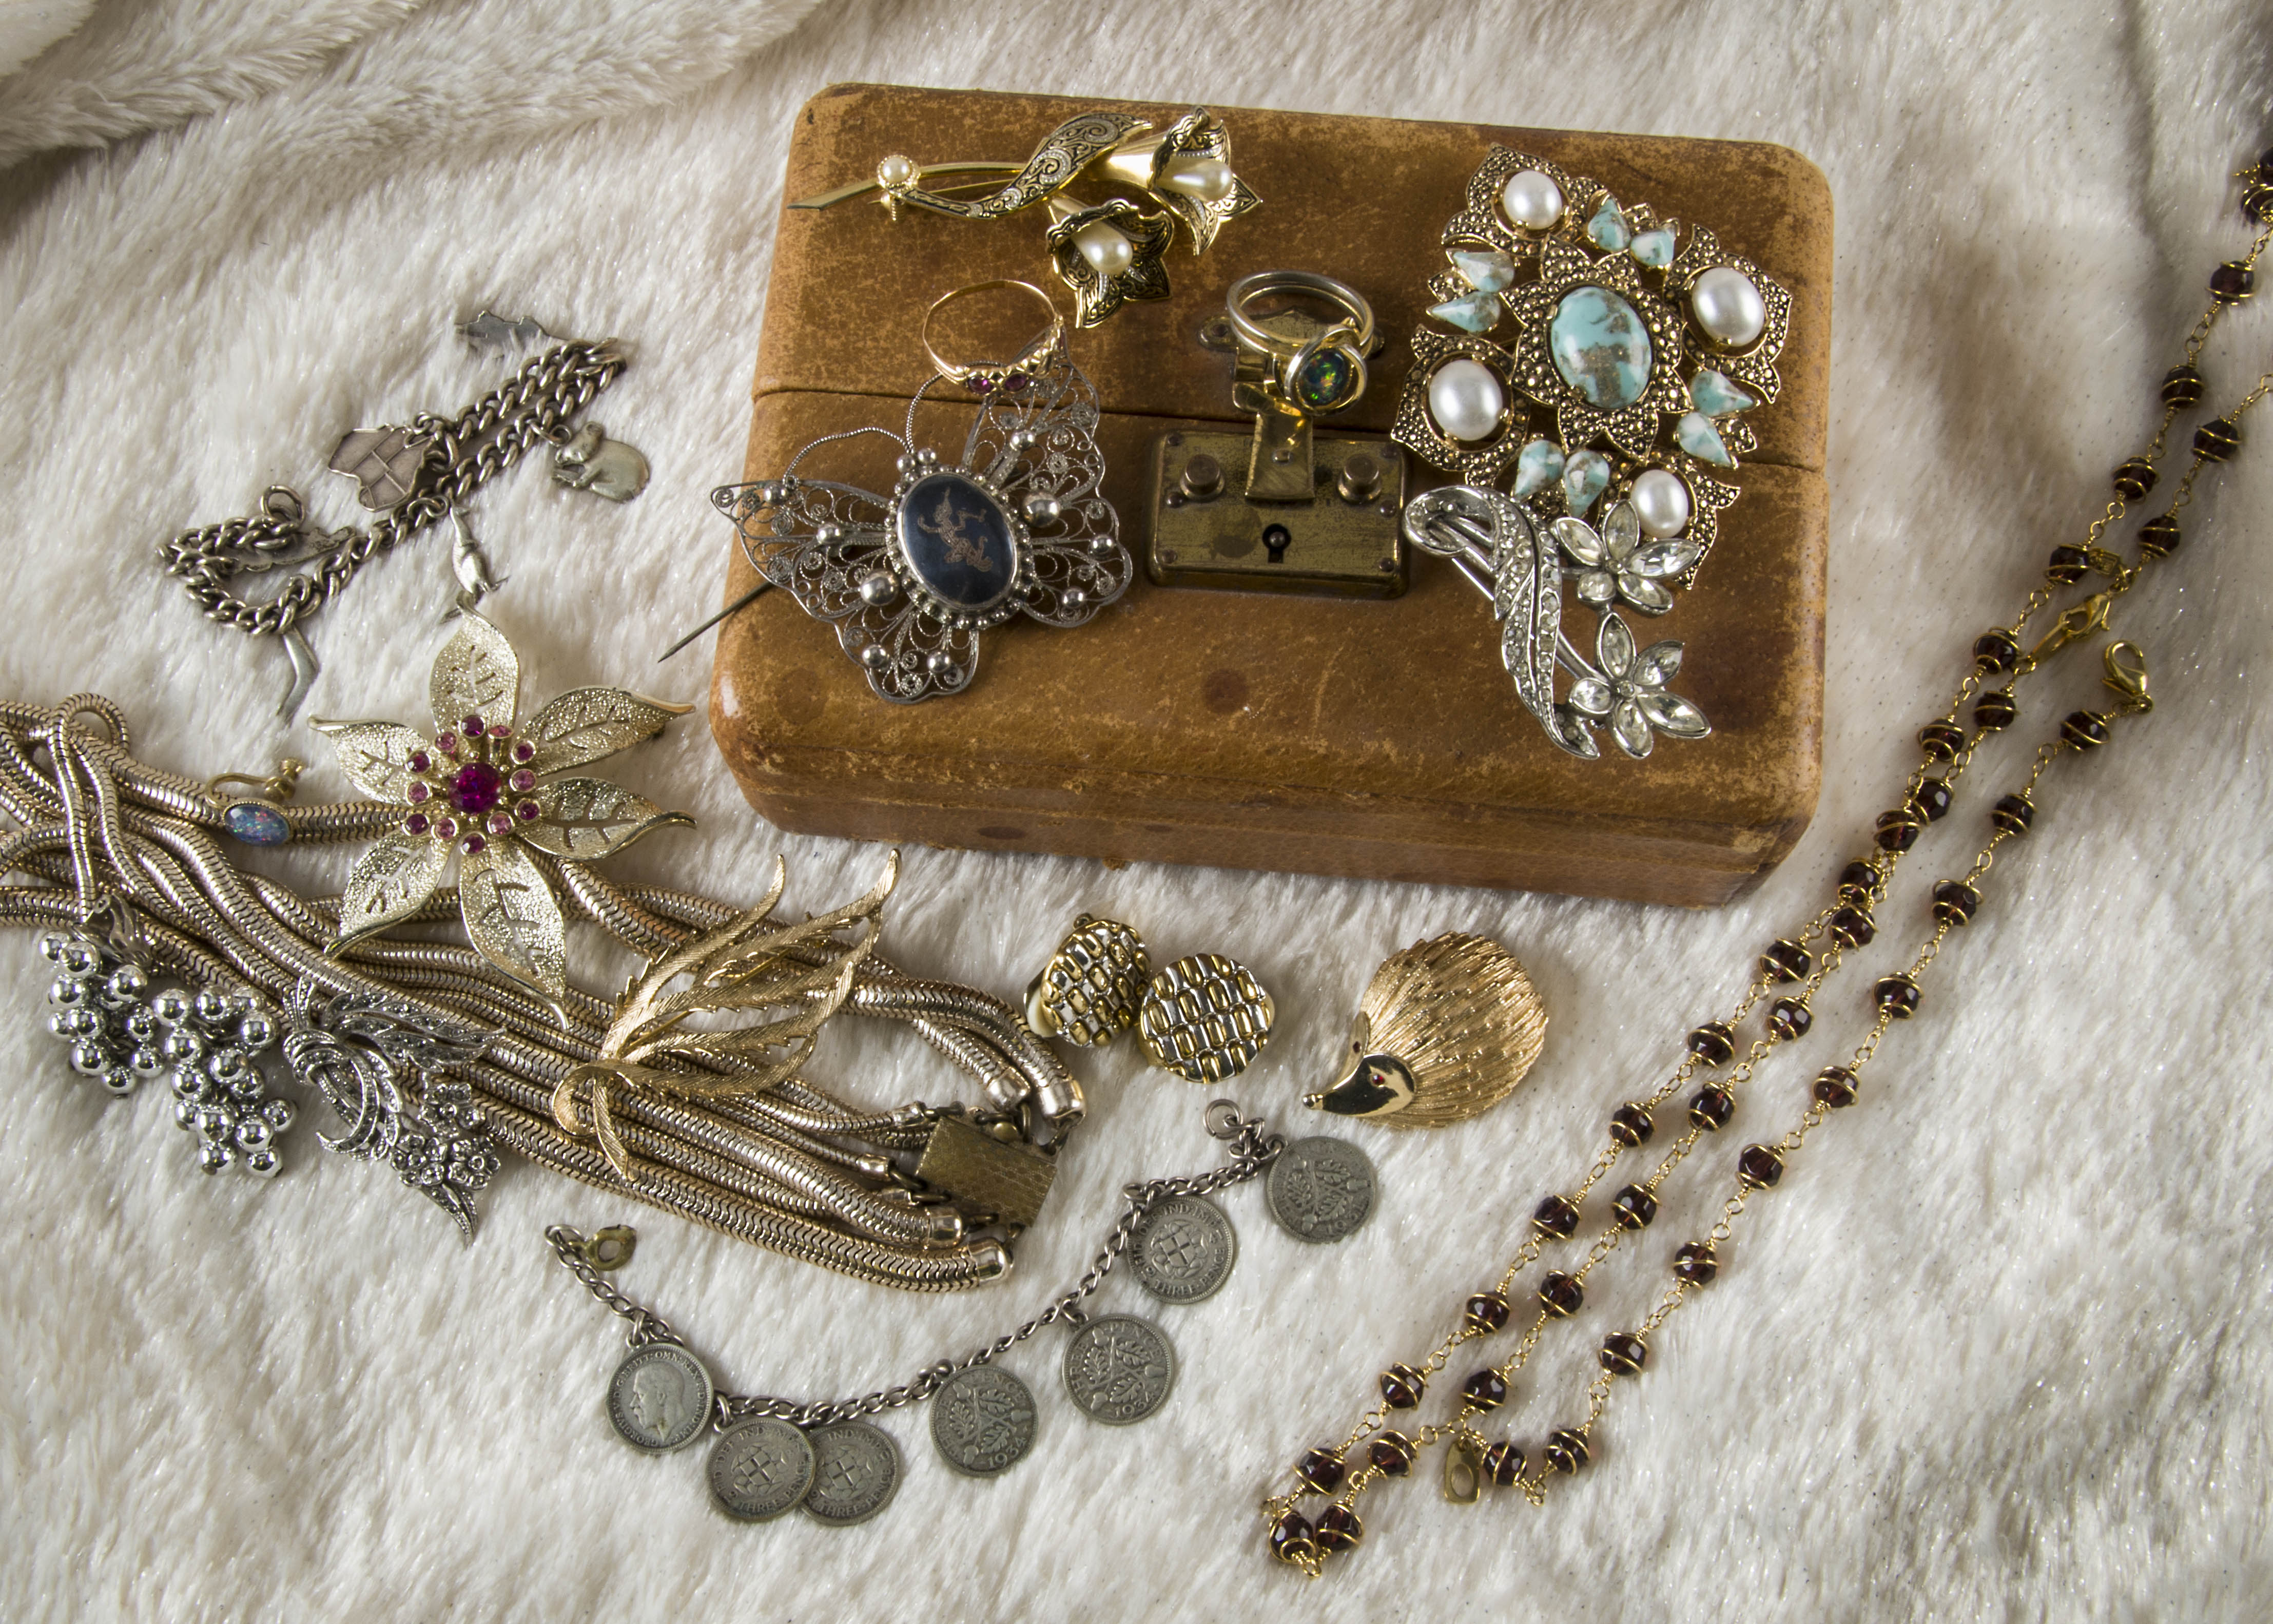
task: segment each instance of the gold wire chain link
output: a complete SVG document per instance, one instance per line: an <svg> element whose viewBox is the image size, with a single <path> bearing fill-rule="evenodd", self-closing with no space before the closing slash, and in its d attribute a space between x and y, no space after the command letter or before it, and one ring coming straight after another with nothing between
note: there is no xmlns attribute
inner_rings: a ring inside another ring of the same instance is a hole
<svg viewBox="0 0 2273 1624"><path fill-rule="evenodd" d="M2088 526L2084 550L2090 566L2110 583L2063 613L2059 624L2007 673L2009 686L2084 635L2107 628L2113 604L2142 578L2149 557L2128 568L2098 544L2127 509L2119 492ZM1963 741L1947 762L1926 759L1907 775L1905 801L1913 803L1929 778L1954 786L1971 764L1986 730L1964 731ZM1555 1314L1542 1306L1510 1357L1493 1369L1504 1381L1525 1366ZM1422 1450L1448 1438L1480 1440L1465 1405L1453 1420L1423 1425L1412 1440ZM1951 726L1994 673L1977 659L1939 719ZM1836 938L1812 966L1795 999L1807 1004L1844 960ZM2049 583L2033 588L2006 631L2018 644L2025 629L2058 596ZM1521 1272L1544 1252L1544 1239L1534 1227L1504 1272L1496 1289L1504 1298ZM1846 1068L1853 1073L1870 1064L1895 1016L1882 1006ZM1653 1194L1702 1138L1702 1129L1694 1125L1668 1152L1643 1187ZM1573 1430L1584 1440L1605 1409L1617 1373L1606 1366L1589 1386L1587 1417ZM2186 365L2194 365L2227 304L2214 299L2190 330L2185 345ZM1695 1282L1677 1276L1639 1333L1647 1340L1677 1311ZM1354 1514L1368 1486L1387 1474L1369 1462L1352 1473L1332 1502ZM1613 1138L1569 1199L1582 1201L1617 1164L1626 1147ZM1931 967L1954 927L1942 919L1903 974L1914 983ZM1752 1191L1741 1179L1707 1237L1714 1247L1727 1242ZM1722 1085L1732 1092L1751 1081L1759 1064L1776 1044L1763 1037L1729 1070ZM1831 1109L1819 1100L1774 1147L1781 1156L1795 1152ZM1444 1368L1454 1349L1487 1331L1466 1324L1445 1337L1421 1369L1429 1375ZM1652 1111L1693 1078L1699 1061L1692 1054L1641 1104ZM1764 971L1752 979L1726 1024L1734 1029L1777 982ZM2028 798L2066 746L2058 738L2039 747L2020 793ZM2181 408L2168 402L2141 462L2158 463ZM1617 1249L1625 1230L1615 1224L1596 1241L1572 1278L1579 1280ZM1378 1402L1354 1426L1334 1455L1343 1459L1392 1412ZM2207 457L2198 449L2179 479L2168 514L2187 506ZM1963 883L1977 887L2011 831L2000 825L1978 855ZM2267 372L2222 419L2232 425L2273 392L2273 372ZM1513 1484L1534 1507L1544 1503L1551 1477L1543 1462ZM1262 1505L1267 1525L1275 1523L1294 1507L1306 1490L1298 1478L1294 1490L1267 1498ZM1884 895L1903 853L1879 850L1866 860ZM1804 946L1827 930L1840 904L1825 907L1794 940ZM1324 1571L1324 1553L1315 1547L1289 1558L1311 1578ZM2124 714L2142 714L2149 708L2142 668ZM2258 235L2242 264L2253 267L2273 237L2272 224ZM2132 692L2117 680L2114 649L2110 648L2110 688Z"/></svg>

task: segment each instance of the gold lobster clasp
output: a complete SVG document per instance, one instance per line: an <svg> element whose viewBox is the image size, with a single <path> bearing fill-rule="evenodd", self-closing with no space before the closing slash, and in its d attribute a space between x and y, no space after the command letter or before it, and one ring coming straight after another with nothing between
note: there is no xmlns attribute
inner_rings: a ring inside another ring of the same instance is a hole
<svg viewBox="0 0 2273 1624"><path fill-rule="evenodd" d="M2027 657L2031 666L2075 640L2107 628L2115 592L2112 588L2093 594L2089 598L2062 612L2057 618L2052 628Z"/></svg>
<svg viewBox="0 0 2273 1624"><path fill-rule="evenodd" d="M2148 672L2146 658L2141 646L2127 640L2119 640L2108 645L2104 656L2106 674L2103 680L2104 685L2118 695L2119 709L2129 714L2142 715L2151 710L2155 703L2148 689Z"/></svg>

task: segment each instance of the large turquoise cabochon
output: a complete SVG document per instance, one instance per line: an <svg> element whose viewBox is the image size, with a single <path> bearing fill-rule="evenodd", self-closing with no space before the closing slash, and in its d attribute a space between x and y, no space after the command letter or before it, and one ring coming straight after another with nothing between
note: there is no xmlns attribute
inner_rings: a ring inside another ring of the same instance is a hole
<svg viewBox="0 0 2273 1624"><path fill-rule="evenodd" d="M1654 357L1651 338L1639 313L1627 300L1603 287L1582 286L1567 294L1558 304L1549 326L1550 355L1559 373L1593 408L1617 411L1639 402L1647 387Z"/></svg>
<svg viewBox="0 0 2273 1624"><path fill-rule="evenodd" d="M939 472L916 481L903 497L898 515L898 540L906 563L923 587L956 608L977 612L993 607L1009 594L1016 580L1016 560L1009 518L1001 506L971 479L956 472Z"/></svg>

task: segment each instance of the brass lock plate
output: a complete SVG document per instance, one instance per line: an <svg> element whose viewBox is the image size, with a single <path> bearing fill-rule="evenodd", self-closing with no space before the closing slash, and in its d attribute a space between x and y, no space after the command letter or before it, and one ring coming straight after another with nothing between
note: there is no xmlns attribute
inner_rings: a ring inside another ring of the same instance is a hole
<svg viewBox="0 0 2273 1624"><path fill-rule="evenodd" d="M1182 430L1167 432L1154 440L1151 458L1151 531L1145 565L1150 580L1161 585L1377 598L1399 597L1409 583L1409 560L1399 523L1406 495L1407 466L1403 450L1384 440L1311 432L1310 500L1306 502L1250 501L1246 485L1254 440L1252 433Z"/></svg>

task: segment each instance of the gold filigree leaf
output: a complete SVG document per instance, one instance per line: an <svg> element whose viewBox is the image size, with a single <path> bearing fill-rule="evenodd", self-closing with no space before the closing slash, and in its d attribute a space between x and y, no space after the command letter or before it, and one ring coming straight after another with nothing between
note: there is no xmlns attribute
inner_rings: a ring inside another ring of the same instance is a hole
<svg viewBox="0 0 2273 1624"><path fill-rule="evenodd" d="M899 867L898 852L891 852L876 884L864 896L836 909L782 929L753 950L731 955L720 955L705 965L704 978L710 981L739 980L753 974L764 960L777 958L785 948L827 937L848 925L862 925L865 934L850 950L863 955L881 929L881 912L896 883Z"/></svg>
<svg viewBox="0 0 2273 1624"><path fill-rule="evenodd" d="M426 837L397 832L383 838L355 865L340 901L338 936L326 951L334 956L353 943L415 915L439 888L451 850L446 843Z"/></svg>
<svg viewBox="0 0 2273 1624"><path fill-rule="evenodd" d="M392 803L405 803L411 774L408 764L410 755L425 748L428 741L409 727L385 721L350 722L313 718L311 725L332 741L340 767L356 789L373 799Z"/></svg>
<svg viewBox="0 0 2273 1624"><path fill-rule="evenodd" d="M619 1056L647 1028L664 996L664 989L679 975L700 965L705 959L731 947L760 927L777 904L786 887L785 861L777 854L769 891L757 905L716 931L692 936L678 947L655 959L628 984L601 1047L603 1055Z"/></svg>
<svg viewBox="0 0 2273 1624"><path fill-rule="evenodd" d="M533 797L540 809L539 817L515 831L519 838L553 855L581 861L595 861L619 851L654 829L667 824L692 825L692 818L682 813L666 811L648 799L605 780L570 777L541 785Z"/></svg>
<svg viewBox="0 0 2273 1624"><path fill-rule="evenodd" d="M461 861L459 887L462 921L474 947L489 961L518 981L543 993L559 1010L565 996L565 921L547 881L529 853L514 838L493 839Z"/></svg>
<svg viewBox="0 0 2273 1624"><path fill-rule="evenodd" d="M788 1008L791 1013L744 1028L754 1047L775 1046L814 1031L839 1008L881 931L881 909L897 877L897 854L894 852L876 887L851 904L805 921L764 929L766 916L754 914L680 949L649 972L612 1023L600 1049L602 1058L639 1060L659 1055L708 1053L686 1047L697 1036L707 1041L719 1034L682 1034L678 1029L692 1012ZM668 994L664 987L680 972L691 972L691 985ZM833 934L850 924L860 928L854 942L839 941Z"/></svg>
<svg viewBox="0 0 2273 1624"><path fill-rule="evenodd" d="M467 717L479 715L486 724L511 723L515 718L519 672L517 655L502 634L477 613L461 614L459 628L437 656L430 676L430 694L438 733L454 730Z"/></svg>
<svg viewBox="0 0 2273 1624"><path fill-rule="evenodd" d="M693 706L667 703L612 688L593 687L568 690L544 705L521 733L521 737L536 746L536 754L528 765L542 776L587 765L660 733L671 718L688 713Z"/></svg>

